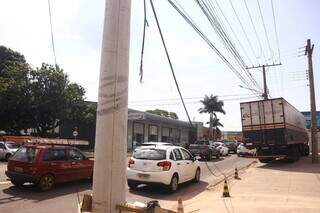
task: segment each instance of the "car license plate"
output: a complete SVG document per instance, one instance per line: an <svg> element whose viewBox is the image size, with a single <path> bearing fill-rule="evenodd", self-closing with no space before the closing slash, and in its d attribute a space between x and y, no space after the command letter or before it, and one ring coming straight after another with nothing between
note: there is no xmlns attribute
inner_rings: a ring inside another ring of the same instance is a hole
<svg viewBox="0 0 320 213"><path fill-rule="evenodd" d="M23 172L23 168L19 167L14 167L14 171L19 172Z"/></svg>
<svg viewBox="0 0 320 213"><path fill-rule="evenodd" d="M150 176L150 174L148 174L138 173L138 177L143 178L149 178Z"/></svg>

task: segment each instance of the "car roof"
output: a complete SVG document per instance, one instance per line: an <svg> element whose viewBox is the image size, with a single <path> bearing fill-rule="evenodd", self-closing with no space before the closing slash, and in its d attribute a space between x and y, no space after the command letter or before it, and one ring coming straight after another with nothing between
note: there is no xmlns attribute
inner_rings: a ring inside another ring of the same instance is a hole
<svg viewBox="0 0 320 213"><path fill-rule="evenodd" d="M144 149L154 149L167 150L177 148L184 148L180 146L170 145L158 145L156 146L141 146L136 148L137 150Z"/></svg>

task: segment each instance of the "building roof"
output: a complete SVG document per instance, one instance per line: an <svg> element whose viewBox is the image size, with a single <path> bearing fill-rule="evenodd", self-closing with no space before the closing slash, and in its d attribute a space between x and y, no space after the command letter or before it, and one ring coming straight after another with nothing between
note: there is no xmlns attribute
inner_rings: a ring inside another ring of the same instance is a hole
<svg viewBox="0 0 320 213"><path fill-rule="evenodd" d="M129 109L128 112L128 119L131 120L144 120L154 122L160 122L163 124L179 126L185 128L191 128L190 123L185 121L178 120L166 117L161 116L147 112L144 112L132 109ZM134 115L135 116L130 116L130 115Z"/></svg>

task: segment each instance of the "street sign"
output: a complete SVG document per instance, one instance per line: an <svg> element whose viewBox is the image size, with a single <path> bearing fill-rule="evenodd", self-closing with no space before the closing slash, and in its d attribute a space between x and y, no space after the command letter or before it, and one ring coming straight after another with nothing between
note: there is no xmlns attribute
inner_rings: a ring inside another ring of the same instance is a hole
<svg viewBox="0 0 320 213"><path fill-rule="evenodd" d="M74 130L76 131L73 131L73 136L76 137L78 136L78 131Z"/></svg>

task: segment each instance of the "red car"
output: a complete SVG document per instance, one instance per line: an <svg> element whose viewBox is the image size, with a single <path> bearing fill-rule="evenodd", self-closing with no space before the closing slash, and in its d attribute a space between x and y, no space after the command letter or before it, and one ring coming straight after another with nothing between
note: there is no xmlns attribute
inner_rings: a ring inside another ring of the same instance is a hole
<svg viewBox="0 0 320 213"><path fill-rule="evenodd" d="M21 186L25 183L28 182L36 184L42 191L51 190L55 183L64 182L81 179L92 178L93 172L93 161L88 158L78 149L74 147L61 145L26 145L19 148L17 152L8 161L6 174L14 185Z"/></svg>

